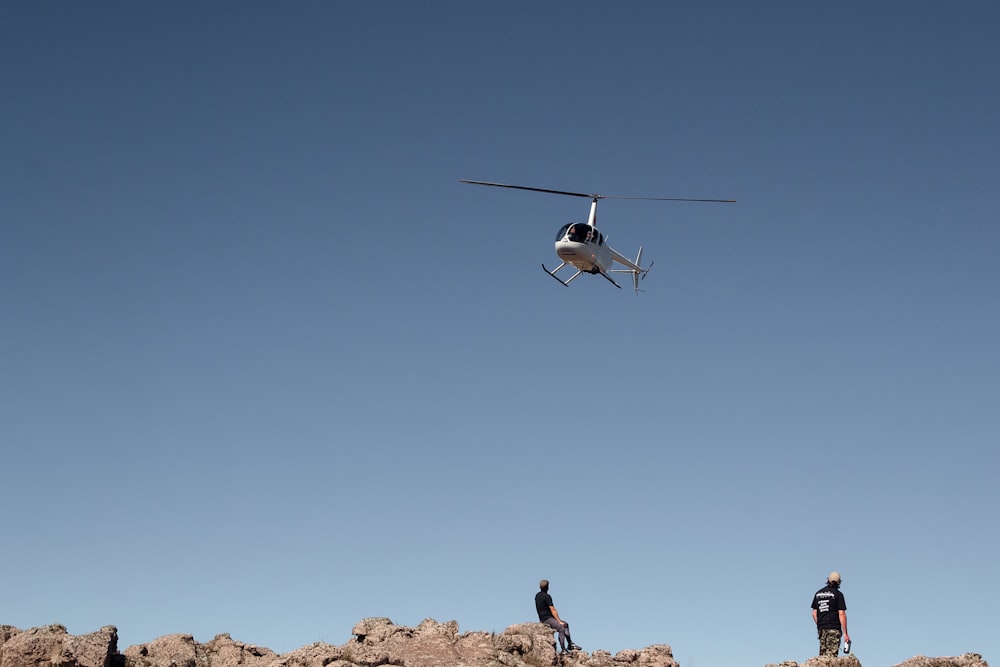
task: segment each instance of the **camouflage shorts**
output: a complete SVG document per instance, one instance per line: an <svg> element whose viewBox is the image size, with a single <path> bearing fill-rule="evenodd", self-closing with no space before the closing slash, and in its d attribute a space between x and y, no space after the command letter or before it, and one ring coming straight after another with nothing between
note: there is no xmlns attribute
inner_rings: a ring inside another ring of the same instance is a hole
<svg viewBox="0 0 1000 667"><path fill-rule="evenodd" d="M837 629L821 629L819 638L820 644L819 656L830 656L835 657L839 654L840 643L842 635L841 630Z"/></svg>

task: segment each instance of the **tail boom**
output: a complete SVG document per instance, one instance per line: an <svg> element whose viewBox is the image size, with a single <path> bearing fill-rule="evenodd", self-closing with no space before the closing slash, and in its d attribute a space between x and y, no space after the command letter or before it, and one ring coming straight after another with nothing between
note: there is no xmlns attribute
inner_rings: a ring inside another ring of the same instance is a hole
<svg viewBox="0 0 1000 667"><path fill-rule="evenodd" d="M634 262L611 248L612 259L627 268L621 269L612 269L610 273L629 273L632 277L634 289L637 295L639 291L639 280L644 278L652 266L652 262L648 267L644 268L641 266L642 252L642 247L640 247L636 258Z"/></svg>

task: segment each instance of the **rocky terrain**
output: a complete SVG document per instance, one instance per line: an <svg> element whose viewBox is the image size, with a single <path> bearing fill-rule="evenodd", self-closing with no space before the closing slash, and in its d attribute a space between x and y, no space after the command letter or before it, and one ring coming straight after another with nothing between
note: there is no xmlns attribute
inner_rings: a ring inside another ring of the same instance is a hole
<svg viewBox="0 0 1000 667"><path fill-rule="evenodd" d="M415 628L394 625L388 618L370 618L361 621L351 630L354 637L343 645L317 643L280 655L264 647L242 643L224 633L205 643L197 643L190 634L166 635L148 643L131 646L120 653L116 627L108 625L91 634L71 636L63 625L51 625L22 631L12 626L0 626L0 667L379 667L385 665L400 667L679 667L669 645L652 645L640 650L623 650L614 655L599 649L590 654L579 650L568 655L557 654L552 630L541 623L526 623L510 626L501 634L476 631L460 634L457 622L440 623L429 618ZM956 657L915 657L895 667L989 667L980 655L971 653ZM837 658L814 658L802 663L802 667L862 667L854 655ZM799 667L796 662L788 661L765 667Z"/></svg>

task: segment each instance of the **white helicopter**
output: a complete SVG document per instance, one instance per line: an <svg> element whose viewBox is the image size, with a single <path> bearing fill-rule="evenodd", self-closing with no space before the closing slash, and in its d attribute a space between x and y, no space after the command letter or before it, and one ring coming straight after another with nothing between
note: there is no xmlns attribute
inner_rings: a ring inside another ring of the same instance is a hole
<svg viewBox="0 0 1000 667"><path fill-rule="evenodd" d="M463 183L523 190L569 196L590 198L592 202L587 224L570 222L560 228L555 239L555 250L562 263L551 272L542 264L543 270L566 287L582 273L600 274L616 287L622 288L609 274L614 273L631 273L635 293L639 292L639 281L645 277L652 265L643 268L641 264L642 250L640 246L635 262L607 245L605 236L596 228L596 216L597 204L600 199L620 199L668 201L732 203L736 200L644 197L615 196L583 193L471 180L459 179ZM555 274L567 266L575 267L577 272L565 280ZM621 269L611 268L615 262L627 268Z"/></svg>

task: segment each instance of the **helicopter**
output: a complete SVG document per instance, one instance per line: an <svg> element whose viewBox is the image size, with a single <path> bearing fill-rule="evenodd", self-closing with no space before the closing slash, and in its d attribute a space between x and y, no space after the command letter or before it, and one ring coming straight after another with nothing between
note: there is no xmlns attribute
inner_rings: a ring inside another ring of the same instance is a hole
<svg viewBox="0 0 1000 667"><path fill-rule="evenodd" d="M556 234L555 251L562 263L552 271L542 265L543 270L567 288L570 283L583 273L602 276L621 290L621 285L609 274L616 273L626 273L631 275L634 289L638 295L640 280L644 278L652 266L652 262L644 269L641 264L643 250L641 245L634 261L616 251L607 244L607 239L596 227L597 204L600 199L620 199L666 201L732 203L736 200L650 197L637 197L591 194L473 180L459 179L463 183L587 198L592 199L588 223L571 222L562 226ZM575 268L576 272L564 281L557 273L567 267ZM612 268L615 262L627 268L619 269Z"/></svg>

